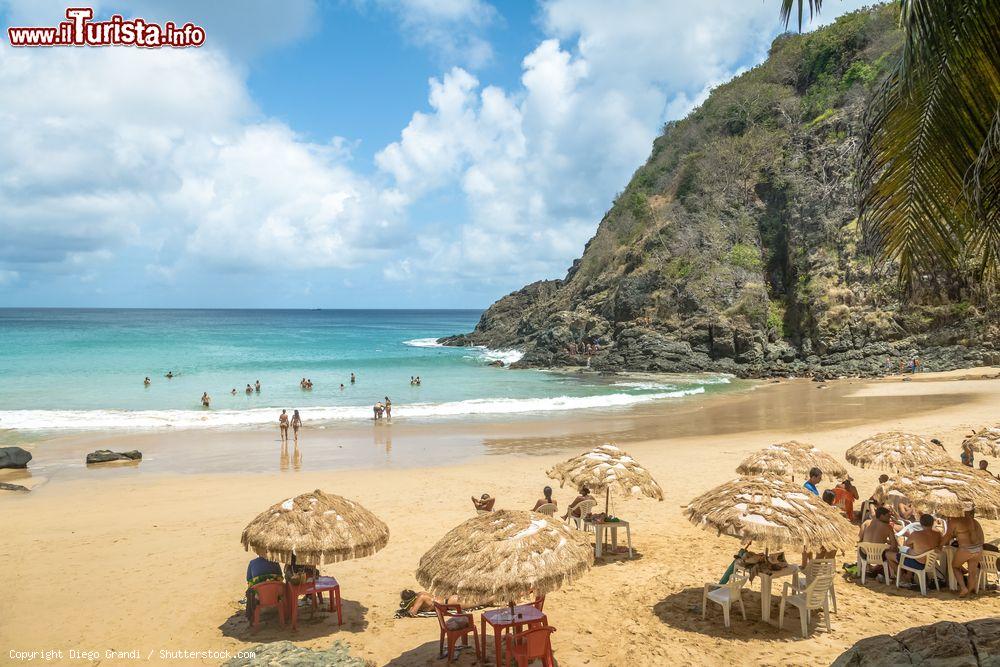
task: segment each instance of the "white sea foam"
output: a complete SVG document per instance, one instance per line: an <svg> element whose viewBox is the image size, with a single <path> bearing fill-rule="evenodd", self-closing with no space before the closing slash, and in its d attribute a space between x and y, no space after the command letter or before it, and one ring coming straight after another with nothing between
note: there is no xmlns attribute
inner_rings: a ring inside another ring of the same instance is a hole
<svg viewBox="0 0 1000 667"><path fill-rule="evenodd" d="M467 355L467 358L489 362L500 360L506 366L518 361L523 357L524 352L514 349L493 349L482 346L468 346L455 348L474 352L475 356ZM438 342L438 338L420 338L404 341L403 344L411 347L428 348L433 348L448 347Z"/></svg>
<svg viewBox="0 0 1000 667"><path fill-rule="evenodd" d="M0 429L39 430L174 430L249 427L276 423L277 410L273 407L247 410L147 410L139 411L117 410L14 410L0 411ZM640 403L704 393L703 386L688 389L639 395L622 393L575 397L566 396L522 399L500 398L475 399L441 403L393 404L393 419L450 417L477 415L532 413L629 406ZM301 412L305 423L371 419L372 412L369 406L312 407Z"/></svg>
<svg viewBox="0 0 1000 667"><path fill-rule="evenodd" d="M443 344L439 343L437 338L420 338L404 341L403 344L408 346L424 348L445 347Z"/></svg>

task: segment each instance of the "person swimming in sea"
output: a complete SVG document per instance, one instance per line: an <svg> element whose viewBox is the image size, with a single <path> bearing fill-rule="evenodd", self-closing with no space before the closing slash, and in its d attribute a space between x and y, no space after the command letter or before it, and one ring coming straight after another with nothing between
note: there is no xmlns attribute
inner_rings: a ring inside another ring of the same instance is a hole
<svg viewBox="0 0 1000 667"><path fill-rule="evenodd" d="M173 371L168 371L166 375L164 376L168 379L172 379L174 376L175 375L171 372Z"/></svg>
<svg viewBox="0 0 1000 667"><path fill-rule="evenodd" d="M248 396L252 394L253 393L253 389L250 384L247 384L246 387L245 392Z"/></svg>
<svg viewBox="0 0 1000 667"><path fill-rule="evenodd" d="M231 392L232 395L235 396L237 395L237 389L235 388L233 388Z"/></svg>
<svg viewBox="0 0 1000 667"><path fill-rule="evenodd" d="M260 394L261 388L261 384L259 379L257 379L255 383L255 391Z"/></svg>
<svg viewBox="0 0 1000 667"><path fill-rule="evenodd" d="M416 386L420 386L421 384L421 380L420 376L416 376L415 380L415 384Z"/></svg>
<svg viewBox="0 0 1000 667"><path fill-rule="evenodd" d="M210 407L210 401L211 399L207 392L204 392L201 398L201 404L206 408Z"/></svg>
<svg viewBox="0 0 1000 667"><path fill-rule="evenodd" d="M356 377L354 372L353 371L350 375L350 382L351 384L355 384L356 380Z"/></svg>
<svg viewBox="0 0 1000 667"><path fill-rule="evenodd" d="M149 386L151 385L151 380L147 375L144 380L144 385L148 387Z"/></svg>
<svg viewBox="0 0 1000 667"><path fill-rule="evenodd" d="M345 388L345 386L342 382L340 385L340 389L342 392Z"/></svg>

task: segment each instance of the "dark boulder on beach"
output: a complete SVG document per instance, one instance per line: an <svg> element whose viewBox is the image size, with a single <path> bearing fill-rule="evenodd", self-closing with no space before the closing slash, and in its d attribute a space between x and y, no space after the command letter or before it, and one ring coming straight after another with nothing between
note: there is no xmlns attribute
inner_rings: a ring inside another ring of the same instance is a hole
<svg viewBox="0 0 1000 667"><path fill-rule="evenodd" d="M505 367L505 363L501 360L495 360L491 362L487 365L494 367Z"/></svg>
<svg viewBox="0 0 1000 667"><path fill-rule="evenodd" d="M141 461L142 457L141 452L134 450L126 452L113 452L109 450L98 450L87 455L86 460L86 464L95 464L119 461Z"/></svg>
<svg viewBox="0 0 1000 667"><path fill-rule="evenodd" d="M13 484L4 482L0 482L0 490L12 491L21 492L28 492L31 490L21 485Z"/></svg>
<svg viewBox="0 0 1000 667"><path fill-rule="evenodd" d="M0 447L0 469L7 468L26 468L28 463L32 458L32 454L22 448L14 446Z"/></svg>
<svg viewBox="0 0 1000 667"><path fill-rule="evenodd" d="M920 665L924 667L936 667L959 666L980 667L1000 665L1000 618L985 618L963 623L944 621L929 625L909 628L893 636L880 635L863 639L837 658L830 667L884 667L902 665Z"/></svg>

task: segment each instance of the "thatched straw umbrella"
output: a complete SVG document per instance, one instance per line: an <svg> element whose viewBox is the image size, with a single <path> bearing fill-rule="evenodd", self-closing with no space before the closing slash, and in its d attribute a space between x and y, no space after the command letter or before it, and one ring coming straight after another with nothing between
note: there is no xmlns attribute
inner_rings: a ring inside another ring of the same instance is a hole
<svg viewBox="0 0 1000 667"><path fill-rule="evenodd" d="M917 435L898 432L885 432L868 438L848 449L845 455L848 462L863 468L873 468L894 471L910 469L926 464L945 463L951 460L943 448Z"/></svg>
<svg viewBox="0 0 1000 667"><path fill-rule="evenodd" d="M662 489L652 477L648 470L640 465L628 454L613 444L609 443L598 446L583 454L556 465L547 471L547 477L560 481L560 488L567 482L577 488L584 485L595 491L605 491L606 497L605 513L609 513L610 490L615 487L627 494L638 496L644 495L662 501L663 497Z"/></svg>
<svg viewBox="0 0 1000 667"><path fill-rule="evenodd" d="M967 445L971 445L972 450L985 454L992 457L1000 457L1000 425L985 428L979 431L975 431L962 442L964 448Z"/></svg>
<svg viewBox="0 0 1000 667"><path fill-rule="evenodd" d="M753 453L741 462L737 469L740 474L748 476L759 475L775 475L794 478L795 475L807 475L811 468L816 467L832 477L841 479L847 476L847 469L829 454L812 445L791 440L786 442L771 445Z"/></svg>
<svg viewBox="0 0 1000 667"><path fill-rule="evenodd" d="M318 566L372 555L387 545L389 537L388 525L358 503L337 495L316 490L277 503L250 522L243 531L241 541L247 551L252 550L266 559L278 562L290 562Z"/></svg>
<svg viewBox="0 0 1000 667"><path fill-rule="evenodd" d="M717 487L691 501L685 510L685 514L692 523L719 533L762 544L765 549L820 551L848 548L853 542L856 530L839 511L799 485L774 477L760 476L733 480Z"/></svg>
<svg viewBox="0 0 1000 667"><path fill-rule="evenodd" d="M905 495L918 511L950 517L959 517L974 507L978 515L990 519L1000 519L1000 481L985 471L974 469L956 462L926 465L901 473L887 484L887 489Z"/></svg>
<svg viewBox="0 0 1000 667"><path fill-rule="evenodd" d="M512 615L514 601L531 593L545 595L574 580L591 567L594 557L593 548L583 534L550 517L535 512L515 510L499 510L471 518L450 531L421 558L416 573L416 580L433 595L444 598L455 594L466 604L505 601L509 602Z"/></svg>

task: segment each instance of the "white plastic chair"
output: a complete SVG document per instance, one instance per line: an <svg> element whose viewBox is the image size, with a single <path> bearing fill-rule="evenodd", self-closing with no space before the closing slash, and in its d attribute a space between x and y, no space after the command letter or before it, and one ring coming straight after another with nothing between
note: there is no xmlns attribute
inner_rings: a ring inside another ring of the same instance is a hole
<svg viewBox="0 0 1000 667"><path fill-rule="evenodd" d="M534 511L550 516L550 517L554 516L557 509L556 505L552 503L547 503L540 506Z"/></svg>
<svg viewBox="0 0 1000 667"><path fill-rule="evenodd" d="M886 584L890 581L889 568L888 562L885 560L884 553L887 547L886 543L868 543L862 542L857 545L858 552L857 568L860 575L862 585L865 585L867 570L869 564L881 564L883 568L884 576Z"/></svg>
<svg viewBox="0 0 1000 667"><path fill-rule="evenodd" d="M725 628L731 628L730 611L733 603L738 602L744 620L747 620L745 608L741 595L742 588L746 583L748 578L744 576L737 576L733 574L726 584L706 583L703 592L702 619L706 619L707 609L707 602L710 600L720 605L723 611Z"/></svg>
<svg viewBox="0 0 1000 667"><path fill-rule="evenodd" d="M566 523L575 524L576 528L580 530L586 530L588 527L586 518L597 504L596 499L591 498L582 501L569 509L569 515ZM573 516L573 510L579 509L579 516Z"/></svg>
<svg viewBox="0 0 1000 667"><path fill-rule="evenodd" d="M803 592L814 579L819 575L828 570L832 573L836 573L836 564L834 559L811 559L802 571L804 578L799 580L799 585L796 591ZM830 600L830 604L833 613L837 613L837 603L835 589L835 580L831 582L829 592Z"/></svg>
<svg viewBox="0 0 1000 667"><path fill-rule="evenodd" d="M940 592L940 586L937 579L936 570L937 550L930 550L930 551L917 555L900 554L900 559L897 565L896 587L899 588L901 584L901 575L904 570L910 572L918 581L920 586L921 594L927 596L927 578L928 572L932 573L936 589ZM918 561L923 560L926 566L922 569L908 566L904 563L907 558Z"/></svg>
<svg viewBox="0 0 1000 667"><path fill-rule="evenodd" d="M1000 553L988 551L983 551L980 563L980 573L976 585L975 593L978 593L981 585L984 589L989 582L990 578L995 578L1000 589L1000 572L998 572L998 561L1000 561Z"/></svg>
<svg viewBox="0 0 1000 667"><path fill-rule="evenodd" d="M808 626L811 616L811 611L823 609L827 632L831 632L829 605L830 597L829 592L833 583L834 573L832 568L823 568L801 593L796 593L794 588L790 582L784 582L779 610L779 628L783 627L786 604L791 604L799 609L801 626L801 637L805 637L808 633Z"/></svg>

